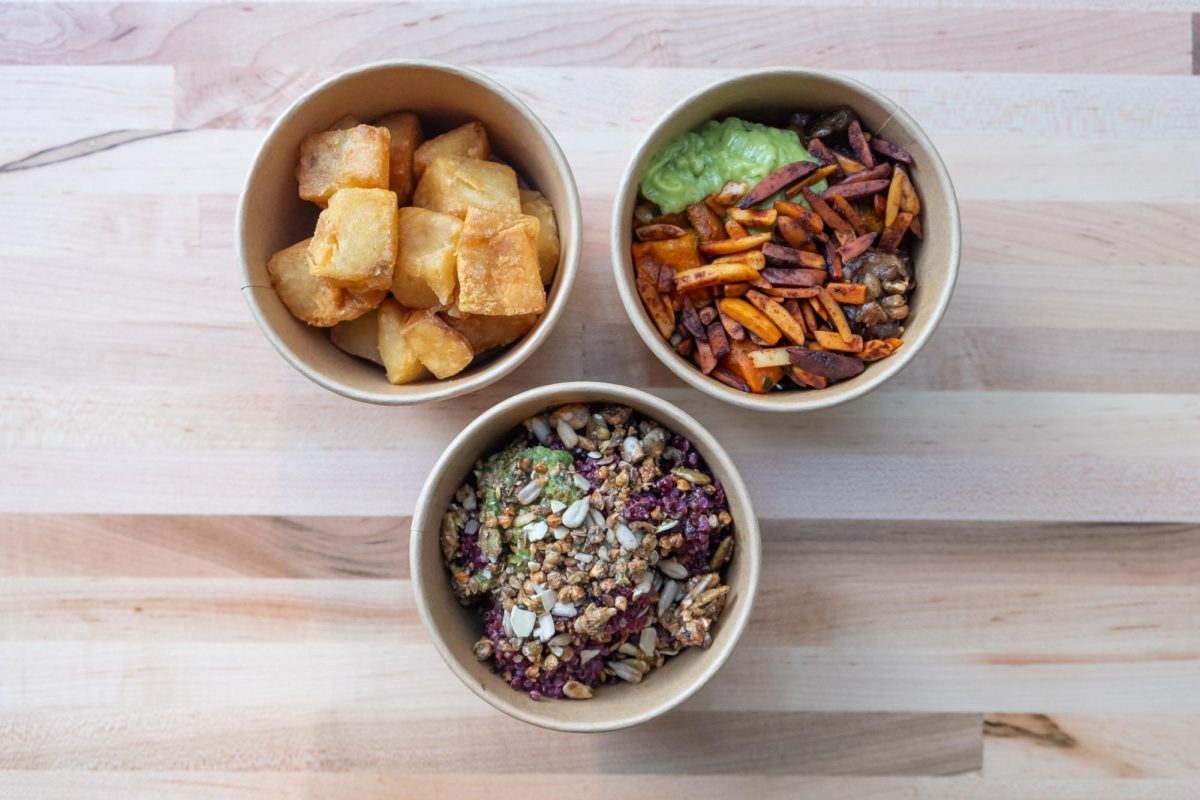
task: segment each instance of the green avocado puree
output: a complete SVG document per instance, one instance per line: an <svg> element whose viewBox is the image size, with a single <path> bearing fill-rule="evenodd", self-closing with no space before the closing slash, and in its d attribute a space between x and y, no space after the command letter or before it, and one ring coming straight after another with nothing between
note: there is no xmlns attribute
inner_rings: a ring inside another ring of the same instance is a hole
<svg viewBox="0 0 1200 800"><path fill-rule="evenodd" d="M721 189L727 181L744 181L751 187L778 168L800 160L819 161L805 149L795 131L776 128L731 117L720 121L710 120L672 140L655 154L641 181L641 191L644 197L658 206L662 213L675 213ZM813 191L818 193L826 187L823 181L813 185ZM777 198L772 197L763 205L771 205Z"/></svg>

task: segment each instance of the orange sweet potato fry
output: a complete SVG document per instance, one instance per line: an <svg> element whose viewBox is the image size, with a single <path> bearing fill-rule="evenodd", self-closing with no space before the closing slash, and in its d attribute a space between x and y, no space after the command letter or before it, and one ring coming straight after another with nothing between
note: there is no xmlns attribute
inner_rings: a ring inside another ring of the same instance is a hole
<svg viewBox="0 0 1200 800"><path fill-rule="evenodd" d="M699 202L688 206L686 212L689 220L696 231L701 241L713 241L727 238L727 233L722 225L719 216L714 213L710 207L703 202Z"/></svg>
<svg viewBox="0 0 1200 800"><path fill-rule="evenodd" d="M863 305L866 301L866 288L864 284L848 283L829 283L825 287L832 298L840 303L855 305Z"/></svg>
<svg viewBox="0 0 1200 800"><path fill-rule="evenodd" d="M894 170L889 188L887 194L884 218L884 223L885 229L891 227L897 215L900 211L900 202L905 175L902 169L898 168Z"/></svg>
<svg viewBox="0 0 1200 800"><path fill-rule="evenodd" d="M784 287L771 285L769 288L762 288L761 291L773 297L788 299L799 299L815 297L819 291L819 287Z"/></svg>
<svg viewBox="0 0 1200 800"><path fill-rule="evenodd" d="M727 210L728 217L748 227L765 228L775 224L778 212L775 208L765 209L733 207Z"/></svg>
<svg viewBox="0 0 1200 800"><path fill-rule="evenodd" d="M894 348L886 341L877 339L864 342L863 348L861 352L857 354L860 359L866 362L872 362L880 360L890 355L894 352Z"/></svg>
<svg viewBox="0 0 1200 800"><path fill-rule="evenodd" d="M721 361L721 366L728 370L745 382L753 393L764 393L768 391L783 378L783 368L779 367L765 368L756 367L750 359L749 354L759 349L757 346L745 341L731 343L730 351Z"/></svg>
<svg viewBox="0 0 1200 800"><path fill-rule="evenodd" d="M654 223L640 226L635 229L635 234L640 241L656 241L679 238L686 235L687 231L678 225L666 223Z"/></svg>
<svg viewBox="0 0 1200 800"><path fill-rule="evenodd" d="M891 337L885 340L887 343L893 347L893 350L898 349L902 346L903 342L900 338Z"/></svg>
<svg viewBox="0 0 1200 800"><path fill-rule="evenodd" d="M837 249L837 254L840 258L843 264L848 261L861 255L868 250L879 234L872 232L857 237L847 242Z"/></svg>
<svg viewBox="0 0 1200 800"><path fill-rule="evenodd" d="M711 374L712 377L734 388L744 392L750 392L750 386L745 380L724 367L718 366Z"/></svg>
<svg viewBox="0 0 1200 800"><path fill-rule="evenodd" d="M911 213L915 216L920 212L921 206L919 198L909 176L900 167L896 170L903 173L903 178L901 184L899 204L900 210Z"/></svg>
<svg viewBox="0 0 1200 800"><path fill-rule="evenodd" d="M828 383L828 378L810 373L795 365L786 368L786 372L791 379L798 385L804 388L822 389L827 387Z"/></svg>
<svg viewBox="0 0 1200 800"><path fill-rule="evenodd" d="M742 263L755 269L760 271L766 267L766 257L762 250L750 250L742 252L715 258L713 263L728 263L733 262Z"/></svg>
<svg viewBox="0 0 1200 800"><path fill-rule="evenodd" d="M734 239L744 238L750 235L748 230L745 226L733 219L725 219L724 224L727 234L727 238Z"/></svg>
<svg viewBox="0 0 1200 800"><path fill-rule="evenodd" d="M716 202L723 207L731 206L738 202L749 190L749 185L743 182L737 181L728 181L716 195Z"/></svg>
<svg viewBox="0 0 1200 800"><path fill-rule="evenodd" d="M663 337L669 339L675 331L675 316L672 307L664 302L663 298L656 290L654 285L639 275L636 281L637 290L649 315Z"/></svg>
<svg viewBox="0 0 1200 800"><path fill-rule="evenodd" d="M765 315L745 300L740 298L722 298L718 304L719 310L741 324L746 330L755 334L770 345L774 345L781 338L782 333L776 325Z"/></svg>
<svg viewBox="0 0 1200 800"><path fill-rule="evenodd" d="M789 187L785 191L785 197L792 198L799 194L801 190L829 178L839 170L836 164L830 164L825 166L821 167L799 182Z"/></svg>
<svg viewBox="0 0 1200 800"><path fill-rule="evenodd" d="M809 233L800 222L793 218L788 216L778 216L776 224L776 229L787 243L794 248L799 248L810 241Z"/></svg>
<svg viewBox="0 0 1200 800"><path fill-rule="evenodd" d="M836 351L857 353L862 351L864 344L860 335L853 335L849 341L844 341L838 333L831 331L818 330L813 333L816 341L823 349Z"/></svg>
<svg viewBox="0 0 1200 800"><path fill-rule="evenodd" d="M818 319L813 308L810 304L815 301L815 296L799 304L800 311L807 330L811 333L819 329Z"/></svg>
<svg viewBox="0 0 1200 800"><path fill-rule="evenodd" d="M743 297L751 288L750 283L741 282L739 283L727 284L722 287L722 294L726 297Z"/></svg>
<svg viewBox="0 0 1200 800"><path fill-rule="evenodd" d="M834 156L838 165L844 174L851 175L865 170L866 168L862 163L854 159L845 156L835 151Z"/></svg>
<svg viewBox="0 0 1200 800"><path fill-rule="evenodd" d="M831 207L850 224L856 236L861 236L868 232L862 219L859 213L851 203L844 197L840 195L826 196L826 198L830 203Z"/></svg>
<svg viewBox="0 0 1200 800"><path fill-rule="evenodd" d="M802 193L812 210L822 219L825 224L838 233L850 237L855 233L849 223L838 214L822 199L806 188Z"/></svg>
<svg viewBox="0 0 1200 800"><path fill-rule="evenodd" d="M825 309L829 318L843 342L852 342L853 334L841 308L828 291L823 289L816 297Z"/></svg>
<svg viewBox="0 0 1200 800"><path fill-rule="evenodd" d="M894 252L914 217L910 212L900 211L893 222L884 230L879 242L879 249L888 252Z"/></svg>
<svg viewBox="0 0 1200 800"><path fill-rule="evenodd" d="M743 326L735 320L734 320L724 313L718 308L718 318L722 326L732 341L743 341L746 337L746 333Z"/></svg>
<svg viewBox="0 0 1200 800"><path fill-rule="evenodd" d="M657 257L677 271L703 265L704 261L698 249L698 236L693 232L689 232L679 238L636 243L632 244L635 261L639 256L639 252L653 252Z"/></svg>
<svg viewBox="0 0 1200 800"><path fill-rule="evenodd" d="M770 231L758 234L753 234L737 238L703 243L699 245L701 252L710 256L726 255L758 248L770 241L772 237Z"/></svg>
<svg viewBox="0 0 1200 800"><path fill-rule="evenodd" d="M681 292L713 286L755 280L758 276L758 272L748 265L738 262L727 262L723 263L715 263L679 272L675 275L675 289Z"/></svg>
<svg viewBox="0 0 1200 800"><path fill-rule="evenodd" d="M746 295L746 299L765 315L785 336L796 344L803 344L805 340L805 330L802 324L797 322L787 310L776 300L760 292L752 291Z"/></svg>
<svg viewBox="0 0 1200 800"><path fill-rule="evenodd" d="M806 230L812 233L819 233L824 230L825 222L811 210L796 203L784 201L776 201L774 207L780 214L795 220Z"/></svg>

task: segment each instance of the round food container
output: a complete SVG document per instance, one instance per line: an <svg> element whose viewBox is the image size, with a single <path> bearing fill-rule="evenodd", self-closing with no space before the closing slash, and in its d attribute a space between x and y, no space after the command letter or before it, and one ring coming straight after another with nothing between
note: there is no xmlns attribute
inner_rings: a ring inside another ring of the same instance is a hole
<svg viewBox="0 0 1200 800"><path fill-rule="evenodd" d="M547 338L561 315L577 272L582 238L580 202L571 169L552 134L521 100L496 82L471 70L425 61L384 61L358 66L324 81L301 96L272 124L250 168L237 210L237 242L243 290L255 319L270 342L293 367L318 384L345 397L378 404L407 405L466 394L500 379L528 358ZM431 378L403 385L389 384L382 367L347 354L332 343L327 330L310 326L293 316L278 297L268 277L267 262L274 253L312 235L320 208L300 198L295 173L303 137L326 129L346 115L368 121L401 110L416 112L424 124L447 130L472 120L483 122L494 151L532 187L542 192L554 208L560 235L560 261L547 296L545 309L531 330L494 357L442 381Z"/></svg>
<svg viewBox="0 0 1200 800"><path fill-rule="evenodd" d="M472 692L513 718L551 729L579 732L605 731L638 724L666 712L693 694L713 676L730 655L749 619L761 569L759 528L746 487L727 453L700 423L671 404L643 391L605 383L575 382L537 388L508 399L481 415L456 437L436 463L419 496L411 530L410 556L412 585L419 613L444 661ZM477 461L507 446L525 419L570 403L612 403L627 406L689 440L724 489L734 526L735 546L723 578L730 589L725 608L713 623L710 647L688 647L648 674L639 684L620 682L598 686L589 700L532 699L529 692L514 689L473 654L473 647L484 632L484 622L478 608L462 606L452 590L450 573L444 563L440 540L441 522L458 489L471 474Z"/></svg>
<svg viewBox="0 0 1200 800"><path fill-rule="evenodd" d="M668 110L643 138L624 173L614 208L611 249L614 277L627 314L646 346L677 376L709 396L752 410L787 412L826 408L861 396L885 383L913 360L931 336L950 301L960 259L960 225L957 201L950 176L936 149L915 121L897 103L862 83L832 72L791 68L757 71L721 81L690 95ZM757 116L790 111L827 109L846 105L857 114L864 127L908 151L916 164L908 173L920 197L924 239L913 249L914 288L908 302L910 310L900 346L892 355L870 364L856 376L820 389L774 391L759 395L741 391L702 373L690 360L680 355L658 331L638 294L631 251L634 209L639 199L639 182L656 153L671 140L708 120L734 116L755 120Z"/></svg>

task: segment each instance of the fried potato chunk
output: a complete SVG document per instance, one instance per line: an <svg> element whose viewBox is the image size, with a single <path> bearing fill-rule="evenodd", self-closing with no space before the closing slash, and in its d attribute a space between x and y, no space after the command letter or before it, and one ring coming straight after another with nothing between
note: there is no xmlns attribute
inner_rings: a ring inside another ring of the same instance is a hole
<svg viewBox="0 0 1200 800"><path fill-rule="evenodd" d="M419 179L436 158L443 156L458 156L488 161L491 155L490 146L484 125L477 121L473 121L426 141L417 148L413 160L414 176Z"/></svg>
<svg viewBox="0 0 1200 800"><path fill-rule="evenodd" d="M311 270L314 276L325 278L337 285L360 290L386 289L391 285L397 250L398 228L398 213L395 194L385 189L352 189L339 190L330 200L329 205L320 215L308 251Z"/></svg>
<svg viewBox="0 0 1200 800"><path fill-rule="evenodd" d="M560 254L560 243L557 223L553 207L539 191L520 189L519 194L522 213L537 218L540 224L538 239L538 255L542 284L548 284L552 281L559 262Z"/></svg>
<svg viewBox="0 0 1200 800"><path fill-rule="evenodd" d="M414 205L464 218L468 208L478 208L502 212L519 213L521 209L516 172L508 166L472 158L453 156L441 156L431 163L421 177L413 196Z"/></svg>
<svg viewBox="0 0 1200 800"><path fill-rule="evenodd" d="M458 307L464 313L497 316L541 313L545 306L545 291L541 280L537 253L538 219L532 216L471 208L466 213L457 254L457 274L459 286Z"/></svg>
<svg viewBox="0 0 1200 800"><path fill-rule="evenodd" d="M538 314L530 314L506 316L467 315L458 317L447 314L442 317L445 322L464 336L469 342L474 352L478 354L495 347L506 345L520 338L533 327L538 318Z"/></svg>
<svg viewBox="0 0 1200 800"><path fill-rule="evenodd" d="M296 173L301 197L324 208L337 190L348 188L387 188L389 180L389 161L390 133L387 128L359 125L348 129L330 130L309 135L302 140Z"/></svg>
<svg viewBox="0 0 1200 800"><path fill-rule="evenodd" d="M335 346L347 353L373 362L382 366L383 361L379 351L378 318L378 311L374 309L357 318L339 323L330 329L330 338Z"/></svg>
<svg viewBox="0 0 1200 800"><path fill-rule="evenodd" d="M452 301L457 282L456 253L463 222L455 216L417 207L406 207L399 210L399 238L398 251L391 289L397 300L411 308L428 308L439 305L447 305Z"/></svg>
<svg viewBox="0 0 1200 800"><path fill-rule="evenodd" d="M378 126L387 128L390 134L389 165L389 189L397 194L399 205L404 206L410 202L416 179L413 170L414 153L423 141L423 133L418 116L411 112L399 112L386 116L378 121Z"/></svg>
<svg viewBox="0 0 1200 800"><path fill-rule="evenodd" d="M470 343L463 334L452 328L430 310L419 310L411 313L401 332L405 342L421 363L440 380L459 373L469 365L474 356Z"/></svg>
<svg viewBox="0 0 1200 800"><path fill-rule="evenodd" d="M274 254L268 262L267 268L272 285L283 303L295 317L315 327L329 327L365 314L380 303L386 295L386 291L355 292L339 287L324 279L311 275L308 257L309 240L305 240Z"/></svg>
<svg viewBox="0 0 1200 800"><path fill-rule="evenodd" d="M413 311L405 308L393 299L389 298L379 307L377 337L379 354L387 373L387 380L395 385L404 384L427 378L429 373L419 360L415 350L411 347L404 332L404 328Z"/></svg>

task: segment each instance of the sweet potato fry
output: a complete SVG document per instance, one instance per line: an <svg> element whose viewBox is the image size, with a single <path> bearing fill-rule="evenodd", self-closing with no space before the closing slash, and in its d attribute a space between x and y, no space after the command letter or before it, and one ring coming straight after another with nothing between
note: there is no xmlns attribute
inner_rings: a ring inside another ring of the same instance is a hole
<svg viewBox="0 0 1200 800"><path fill-rule="evenodd" d="M689 220L697 232L701 241L713 241L727 238L727 233L723 227L720 218L710 207L703 202L688 205L686 212Z"/></svg>
<svg viewBox="0 0 1200 800"><path fill-rule="evenodd" d="M776 344L783 334L776 325L766 316L745 300L738 298L724 298L718 302L718 306L722 312L741 324L746 330L756 334L764 341L771 345Z"/></svg>
<svg viewBox="0 0 1200 800"><path fill-rule="evenodd" d="M789 187L785 190L785 196L790 199L801 193L802 189L813 185L823 180L827 180L839 169L835 164L829 164L821 167L799 182Z"/></svg>
<svg viewBox="0 0 1200 800"><path fill-rule="evenodd" d="M839 215L822 199L808 189L804 189L802 193L813 212L817 214L830 229L847 236L853 237L853 230L849 223Z"/></svg>
<svg viewBox="0 0 1200 800"><path fill-rule="evenodd" d="M824 268L826 262L820 255L773 243L766 243L761 251L768 265L772 267L818 269Z"/></svg>
<svg viewBox="0 0 1200 800"><path fill-rule="evenodd" d="M742 325L721 311L718 305L718 317L721 324L731 341L743 341L746 337L746 333Z"/></svg>
<svg viewBox="0 0 1200 800"><path fill-rule="evenodd" d="M826 199L837 194L846 198L862 198L880 192L888 188L889 184L888 180L871 180L871 181L847 182L838 183L828 187L821 196Z"/></svg>
<svg viewBox="0 0 1200 800"><path fill-rule="evenodd" d="M809 303L815 301L815 297L809 299L805 302L799 304L801 314L808 332L813 335L819 329L817 316L813 308Z"/></svg>
<svg viewBox="0 0 1200 800"><path fill-rule="evenodd" d="M647 201L639 201L635 206L633 217L634 221L637 225L643 225L650 224L655 215L653 207Z"/></svg>
<svg viewBox="0 0 1200 800"><path fill-rule="evenodd" d="M729 263L712 264L678 272L675 277L675 287L676 291L684 292L719 285L747 281L757 277L759 273L751 267L739 262L727 262Z"/></svg>
<svg viewBox="0 0 1200 800"><path fill-rule="evenodd" d="M921 224L919 216L914 216L909 224L909 231L919 240L923 240L923 228Z"/></svg>
<svg viewBox="0 0 1200 800"><path fill-rule="evenodd" d="M796 248L804 246L809 240L809 233L800 222L791 217L785 216L779 216L776 225L776 230L791 247Z"/></svg>
<svg viewBox="0 0 1200 800"><path fill-rule="evenodd" d="M675 316L672 307L663 301L663 297L656 291L654 285L639 275L636 281L636 287L645 307L652 320L662 336L669 339L675 330Z"/></svg>
<svg viewBox="0 0 1200 800"><path fill-rule="evenodd" d="M777 347L751 352L749 355L750 360L755 366L760 368L777 367L786 367L791 365L791 358L786 347Z"/></svg>
<svg viewBox="0 0 1200 800"><path fill-rule="evenodd" d="M635 234L640 241L657 241L680 238L688 232L678 225L666 223L655 223L640 226L635 229Z"/></svg>
<svg viewBox="0 0 1200 800"><path fill-rule="evenodd" d="M748 355L756 350L756 346L748 342L737 342L732 345L730 351L721 361L720 365L743 379L747 384L750 390L755 393L764 393L768 391L783 378L783 368L755 368Z"/></svg>
<svg viewBox="0 0 1200 800"><path fill-rule="evenodd" d="M725 219L724 224L728 238L734 239L738 239L746 237L750 235L748 230L745 226L733 219Z"/></svg>
<svg viewBox="0 0 1200 800"><path fill-rule="evenodd" d="M675 272L669 267L651 250L646 249L640 255L636 254L634 260L636 274L653 284L658 282L661 278L662 271L665 270L672 277Z"/></svg>
<svg viewBox="0 0 1200 800"><path fill-rule="evenodd" d="M684 338L677 344L675 349L678 353L686 358L693 352L695 345L695 340L691 338Z"/></svg>
<svg viewBox="0 0 1200 800"><path fill-rule="evenodd" d="M749 186L745 182L735 181L728 181L716 195L716 202L723 207L731 206L738 202L749 190Z"/></svg>
<svg viewBox="0 0 1200 800"><path fill-rule="evenodd" d="M656 225L671 225L685 229L689 222L686 216L683 212L675 212L667 214L662 214L653 218L649 224Z"/></svg>
<svg viewBox="0 0 1200 800"><path fill-rule="evenodd" d="M903 342L900 338L891 337L885 340L888 344L892 346L894 350L898 349L902 346Z"/></svg>
<svg viewBox="0 0 1200 800"><path fill-rule="evenodd" d="M770 232L759 233L737 238L703 243L699 245L701 252L707 255L714 256L725 255L758 248L770 241L773 236Z"/></svg>
<svg viewBox="0 0 1200 800"><path fill-rule="evenodd" d="M704 326L700 320L693 304L688 298L685 298L678 317L678 326L687 334L698 339L706 338L706 331Z"/></svg>
<svg viewBox="0 0 1200 800"><path fill-rule="evenodd" d="M884 224L885 228L891 228L894 221L897 215L900 211L900 199L905 175L902 170L896 169L893 174L887 195L884 219Z"/></svg>
<svg viewBox="0 0 1200 800"><path fill-rule="evenodd" d="M884 163L847 177L841 184L849 184L872 180L889 179L892 173L892 165Z"/></svg>
<svg viewBox="0 0 1200 800"><path fill-rule="evenodd" d="M877 339L864 342L863 350L858 354L858 358L865 362L872 362L880 360L889 356L894 352L894 348L886 341Z"/></svg>
<svg viewBox="0 0 1200 800"><path fill-rule="evenodd" d="M805 329L805 333L806 339L809 335L808 330L803 316L800 310L800 303L798 298L789 298L782 301L782 305L799 325Z"/></svg>
<svg viewBox="0 0 1200 800"><path fill-rule="evenodd" d="M827 310L825 308L821 303L818 297L813 297L806 301L809 306L820 319L826 323L830 322Z"/></svg>
<svg viewBox="0 0 1200 800"><path fill-rule="evenodd" d="M898 246L904 234L914 217L910 212L900 211L892 224L885 229L879 241L879 249L888 252L894 252Z"/></svg>
<svg viewBox="0 0 1200 800"><path fill-rule="evenodd" d="M750 392L750 386L744 379L730 371L722 367L718 366L712 371L711 376L725 384L744 392Z"/></svg>
<svg viewBox="0 0 1200 800"><path fill-rule="evenodd" d="M716 307L709 305L701 308L697 308L697 314L701 322L706 328L716 320L717 314Z"/></svg>
<svg viewBox="0 0 1200 800"><path fill-rule="evenodd" d="M785 373L799 386L803 388L823 389L827 387L829 381L824 377L810 373L799 367L792 366L785 369Z"/></svg>
<svg viewBox="0 0 1200 800"><path fill-rule="evenodd" d="M708 343L714 356L717 360L722 358L729 352L730 348L729 338L725 329L720 321L715 319L706 327Z"/></svg>
<svg viewBox="0 0 1200 800"><path fill-rule="evenodd" d="M836 154L819 138L811 138L807 144L806 148L810 154L819 159L823 164L835 166L835 171L840 168L837 164Z"/></svg>
<svg viewBox="0 0 1200 800"><path fill-rule="evenodd" d="M857 358L824 351L816 351L805 348L788 348L788 353L793 364L808 373L832 380L842 380L859 374L864 371L864 364Z"/></svg>
<svg viewBox="0 0 1200 800"><path fill-rule="evenodd" d="M796 203L784 201L777 201L774 206L780 214L795 220L806 230L812 233L820 233L824 228L824 221L811 210Z"/></svg>
<svg viewBox="0 0 1200 800"><path fill-rule="evenodd" d="M659 260L661 267L658 273L655 285L656 290L661 294L668 294L673 291L675 282L675 270ZM657 257L653 257L657 260Z"/></svg>
<svg viewBox="0 0 1200 800"><path fill-rule="evenodd" d="M901 211L909 212L915 216L920 213L921 206L919 198L908 174L898 167L897 171L903 173L903 178L901 184L899 206Z"/></svg>
<svg viewBox="0 0 1200 800"><path fill-rule="evenodd" d="M747 209L759 204L791 185L805 178L817 169L818 164L808 161L797 161L783 166L775 170L766 176L739 200L737 204L739 208Z"/></svg>
<svg viewBox="0 0 1200 800"><path fill-rule="evenodd" d="M804 268L796 269L768 268L758 274L772 286L781 287L812 287L821 285L828 279L828 272L823 269L808 269Z"/></svg>
<svg viewBox="0 0 1200 800"><path fill-rule="evenodd" d="M864 284L850 283L828 283L825 287L831 297L840 303L855 305L863 305L866 301L866 288Z"/></svg>
<svg viewBox="0 0 1200 800"><path fill-rule="evenodd" d="M755 291L750 291L745 298L765 315L787 338L797 344L803 344L805 340L805 330L802 324L798 323L786 309L776 300L762 293Z"/></svg>
<svg viewBox="0 0 1200 800"><path fill-rule="evenodd" d="M766 209L732 207L728 211L728 217L748 227L765 228L775 224L778 212L774 208Z"/></svg>
<svg viewBox="0 0 1200 800"><path fill-rule="evenodd" d="M858 160L867 168L875 167L875 160L869 148L860 123L857 119L852 120L847 129L847 136L849 145L858 157Z"/></svg>
<svg viewBox="0 0 1200 800"><path fill-rule="evenodd" d="M706 339L697 338L695 340L694 355L696 364L704 374L710 374L717 365L717 361Z"/></svg>
<svg viewBox="0 0 1200 800"><path fill-rule="evenodd" d="M856 236L861 236L868 231L859 213L855 208L845 197L839 195L835 195L827 198L832 208L841 216L847 220Z"/></svg>
<svg viewBox="0 0 1200 800"><path fill-rule="evenodd" d="M843 265L841 257L836 247L832 242L826 241L823 244L828 265L828 270L831 277L835 280L841 280L843 277ZM850 237L839 234L838 237L840 241L849 241Z"/></svg>
<svg viewBox="0 0 1200 800"><path fill-rule="evenodd" d="M899 146L875 136L871 140L869 144L872 149L888 158L908 164L914 163L912 157L909 153Z"/></svg>
<svg viewBox="0 0 1200 800"><path fill-rule="evenodd" d="M742 263L755 269L760 270L766 267L766 258L761 250L751 250L738 253L717 257L712 263L728 263L733 262Z"/></svg>
<svg viewBox="0 0 1200 800"><path fill-rule="evenodd" d="M743 297L751 287L749 283L743 282L728 284L722 287L722 295L728 297Z"/></svg>
<svg viewBox="0 0 1200 800"><path fill-rule="evenodd" d="M876 214L880 220L881 228L882 230L886 209L886 202L883 196L876 194L872 199L872 203Z"/></svg>
<svg viewBox="0 0 1200 800"><path fill-rule="evenodd" d="M826 350L830 350L857 353L863 349L863 341L860 335L853 335L849 342L843 341L837 332L819 330L814 332L814 337L819 345Z"/></svg>
<svg viewBox="0 0 1200 800"><path fill-rule="evenodd" d="M875 241L877 234L872 232L864 235L858 236L835 250L843 263L859 256L866 252Z"/></svg>
<svg viewBox="0 0 1200 800"><path fill-rule="evenodd" d="M843 155L834 151L834 156L840 168L844 174L851 175L865 170L866 168L861 162Z"/></svg>
<svg viewBox="0 0 1200 800"><path fill-rule="evenodd" d="M769 288L762 288L761 291L771 296L784 299L802 299L816 296L820 287L783 287L771 285Z"/></svg>
<svg viewBox="0 0 1200 800"><path fill-rule="evenodd" d="M825 288L817 295L818 299L827 312L829 318L844 343L852 342L853 334L840 306Z"/></svg>
<svg viewBox="0 0 1200 800"><path fill-rule="evenodd" d="M653 253L677 271L702 265L704 261L698 248L698 238L694 232L689 232L680 238L634 243L632 247L635 260L639 257L639 253L648 251Z"/></svg>

